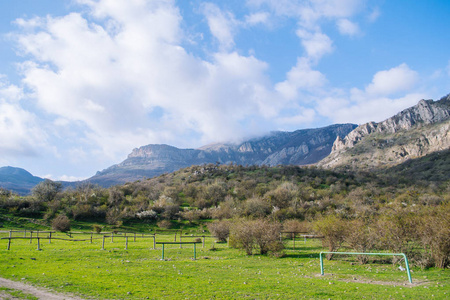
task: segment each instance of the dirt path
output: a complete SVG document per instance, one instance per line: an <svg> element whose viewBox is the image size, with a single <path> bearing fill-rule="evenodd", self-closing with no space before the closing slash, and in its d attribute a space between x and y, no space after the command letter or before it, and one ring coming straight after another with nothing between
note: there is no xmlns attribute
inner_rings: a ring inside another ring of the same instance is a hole
<svg viewBox="0 0 450 300"><path fill-rule="evenodd" d="M39 288L20 282L10 280L2 278L0 278L0 287L4 287L12 289L21 291L27 294L30 294L40 299L51 300L83 300L82 298L76 297L72 295L67 295L54 292L43 288ZM2 294L0 290L0 299L18 299L11 296L7 296L7 293L3 293Z"/></svg>

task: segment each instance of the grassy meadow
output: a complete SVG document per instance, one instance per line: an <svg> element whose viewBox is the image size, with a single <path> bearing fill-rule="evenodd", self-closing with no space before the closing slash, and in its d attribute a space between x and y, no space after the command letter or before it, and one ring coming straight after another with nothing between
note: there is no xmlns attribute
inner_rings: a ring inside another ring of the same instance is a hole
<svg viewBox="0 0 450 300"><path fill-rule="evenodd" d="M450 271L434 268L426 269L412 268L412 285L408 281L406 272L399 270L399 264L383 263L382 258L372 257L376 260L366 265L359 265L353 257L337 257L331 261L324 260L325 276L320 275L319 253L324 250L320 240L295 239L295 250L292 240L285 240L284 257L263 256L259 255L247 256L244 251L229 248L226 243L216 243L214 238L205 237L205 247L201 243L196 245L196 260L193 260L194 249L192 244L177 245L171 244L165 245L165 259L161 261L162 253L160 244L153 250L153 237L137 234L136 240L129 234L127 246L124 234L105 238L104 250L102 250L102 235L95 235L91 244L90 233L69 235L62 233L53 234L51 238L63 238L69 240L41 239L38 252L36 239L14 239L7 251L8 240L0 239L0 277L49 288L59 292L71 293L87 299L295 299L449 299ZM182 242L195 241L194 235L206 234L192 228L183 232ZM176 234L169 232L156 234L156 242L173 242ZM14 232L12 237L24 237L24 233ZM9 232L1 232L0 237L9 237ZM48 237L44 232L39 237Z"/></svg>

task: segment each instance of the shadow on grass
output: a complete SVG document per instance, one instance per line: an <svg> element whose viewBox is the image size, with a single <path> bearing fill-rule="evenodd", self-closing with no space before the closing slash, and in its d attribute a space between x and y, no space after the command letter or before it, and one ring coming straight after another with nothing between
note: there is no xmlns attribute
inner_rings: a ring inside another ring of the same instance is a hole
<svg viewBox="0 0 450 300"><path fill-rule="evenodd" d="M305 253L299 252L297 253L290 253L286 254L282 257L279 259L288 258L319 258L319 253Z"/></svg>
<svg viewBox="0 0 450 300"><path fill-rule="evenodd" d="M299 251L307 251L305 252L317 251L322 250L320 251L325 251L323 247L319 246L315 247L311 247L297 246L293 249L293 248L288 246L284 248L286 249L284 250Z"/></svg>

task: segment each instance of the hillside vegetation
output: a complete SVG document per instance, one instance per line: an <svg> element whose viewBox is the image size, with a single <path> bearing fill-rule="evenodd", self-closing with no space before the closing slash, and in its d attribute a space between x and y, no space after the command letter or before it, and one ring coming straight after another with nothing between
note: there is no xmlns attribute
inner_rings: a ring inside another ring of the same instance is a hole
<svg viewBox="0 0 450 300"><path fill-rule="evenodd" d="M32 196L20 197L3 189L0 198L1 222L14 226L21 226L14 221L21 217L30 217L48 225L61 215L67 216L69 221L88 221L108 224L117 228L139 224L147 224L154 227L173 228L208 225L211 232L218 236L220 229L225 227L226 237L234 234L235 246L244 249L243 238L238 236L239 224L245 228L254 228L251 234L255 235L259 227L266 233L272 224L279 224L273 230L279 230L316 233L324 236L323 243L331 251L335 251L344 244L357 251L368 251L374 249L408 253L413 263L421 267L438 266L444 268L449 265L450 233L450 219L449 150L423 158L419 161L410 161L383 173L365 173L335 172L311 167L307 168L288 166L266 167L212 164L200 166L194 166L154 178L116 186L106 189L90 184L83 184L73 189L62 191L60 184L46 180L34 188ZM281 253L277 245L273 244L274 249L260 245L253 238L249 254L256 248L263 252ZM427 170L435 175L425 179ZM253 220L266 220L267 223L257 223Z"/></svg>

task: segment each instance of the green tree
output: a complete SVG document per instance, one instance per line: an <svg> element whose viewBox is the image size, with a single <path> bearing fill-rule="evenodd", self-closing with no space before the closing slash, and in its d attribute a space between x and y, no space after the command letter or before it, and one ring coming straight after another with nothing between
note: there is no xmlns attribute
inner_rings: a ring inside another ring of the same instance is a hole
<svg viewBox="0 0 450 300"><path fill-rule="evenodd" d="M49 202L55 199L57 195L61 192L62 188L62 184L59 182L55 182L49 179L45 179L45 180L41 182L32 189L32 194L35 199L39 201L48 202Z"/></svg>

